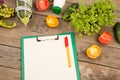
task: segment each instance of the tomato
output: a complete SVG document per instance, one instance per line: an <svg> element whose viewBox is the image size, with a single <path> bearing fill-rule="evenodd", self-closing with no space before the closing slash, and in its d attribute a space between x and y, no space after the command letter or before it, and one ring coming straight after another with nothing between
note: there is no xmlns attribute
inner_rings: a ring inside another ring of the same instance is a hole
<svg viewBox="0 0 120 80"><path fill-rule="evenodd" d="M36 3L36 8L40 11L44 11L48 9L50 5L49 1L47 0L37 0Z"/></svg>
<svg viewBox="0 0 120 80"><path fill-rule="evenodd" d="M49 27L53 28L58 26L59 22L57 18L55 17L57 16L48 15L46 18L46 23Z"/></svg>
<svg viewBox="0 0 120 80"><path fill-rule="evenodd" d="M98 37L98 41L103 44L107 44L111 42L112 38L112 34L111 33L107 31L104 31L100 33L102 34Z"/></svg>
<svg viewBox="0 0 120 80"><path fill-rule="evenodd" d="M86 51L87 56L90 58L94 59L101 55L102 50L101 50L100 46L96 45L93 45L89 47Z"/></svg>

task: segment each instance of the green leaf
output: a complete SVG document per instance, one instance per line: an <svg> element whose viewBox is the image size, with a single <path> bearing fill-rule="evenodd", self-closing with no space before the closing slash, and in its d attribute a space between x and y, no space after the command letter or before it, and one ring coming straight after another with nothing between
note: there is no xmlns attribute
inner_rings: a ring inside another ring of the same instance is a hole
<svg viewBox="0 0 120 80"><path fill-rule="evenodd" d="M82 38L82 34L80 32L78 36L79 39Z"/></svg>
<svg viewBox="0 0 120 80"><path fill-rule="evenodd" d="M114 11L115 8L113 2L112 4L111 0L99 0L91 4L89 5L91 6L82 5L78 6L80 7L76 9L71 8L69 9L73 12L68 16L67 14L65 17L69 17L69 23L75 28L75 32L78 32L81 39L82 33L83 33L87 35L91 35L98 34L102 28L108 25L114 25L115 23L114 18L115 20L115 15L113 11Z"/></svg>

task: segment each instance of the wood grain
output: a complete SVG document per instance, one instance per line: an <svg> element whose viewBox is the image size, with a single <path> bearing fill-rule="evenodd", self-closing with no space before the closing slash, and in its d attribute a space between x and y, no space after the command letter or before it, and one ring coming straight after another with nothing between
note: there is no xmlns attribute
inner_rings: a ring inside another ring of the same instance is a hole
<svg viewBox="0 0 120 80"><path fill-rule="evenodd" d="M92 36L85 36L81 39L79 39L77 38L78 34L79 33L75 33L75 38L77 39L75 39L77 47L77 52L79 56L79 60L86 61L98 64L112 67L116 68L120 68L120 63L119 65L120 61L119 58L120 58L119 54L120 50L120 43L119 45L113 37L113 39L111 43L107 45L101 45L97 40L98 35ZM27 25L29 26L25 26L19 23L19 19L18 21L16 20L19 25L15 27L17 28L12 29L8 29L0 28L0 34L1 32L0 37L1 37L0 41L0 44L8 45L11 46L20 47L20 38L23 36L38 35L38 36L42 34L47 34L45 35L54 34L68 32L74 32L74 28L73 27L69 28L68 27L68 23L63 21L60 18L59 21L60 23L58 27L54 28L50 28L46 25L45 18L47 16L44 16L33 14L33 18L31 19L29 24ZM97 44L100 45L103 50L103 54L101 58L98 58L98 60L90 60L86 57L87 56L82 54L85 54L85 49L89 48L87 47L93 44ZM109 30L112 34L112 28L107 28L104 30ZM113 36L114 38L114 35Z"/></svg>
<svg viewBox="0 0 120 80"><path fill-rule="evenodd" d="M75 33L74 27L70 26L72 27L67 27L69 26L68 23L60 19L59 20L59 26L55 28L49 28L46 24L45 20L46 16L43 16L39 15L39 19L36 19L40 22L38 24L33 27L30 25L28 26L31 26L31 30L37 32L44 34L54 34L68 32L74 32L75 34L76 42L78 43L82 41L87 42L99 44L97 40L98 36L98 35L91 36L87 36L85 35L80 39L78 39L78 33ZM106 27L101 30L102 32L103 30L110 31L112 33L113 37L113 39L111 43L105 46L110 46L120 48L120 44L117 43L114 37L113 31L113 27L109 26L110 27ZM34 19L30 20L34 22Z"/></svg>
<svg viewBox="0 0 120 80"><path fill-rule="evenodd" d="M33 10L32 8L33 12L33 13L37 14L46 15L54 15L58 17L58 18L62 18L63 13L67 10L65 9L69 9L68 8L72 3L77 1L80 5L84 4L88 6L92 3L96 1L97 0L87 0L84 2L81 0L66 0L66 2L62 9L62 12L61 13L57 15L52 12L52 8L53 4L52 2L48 10L44 11L42 11L42 12L37 10L35 4L36 0L33 0ZM116 0L111 0L115 5L118 10L120 11L120 4L119 6L120 2L120 1ZM118 14L115 16L117 16L116 19L119 19L115 21L119 21L118 20L120 21L119 17L120 15L120 14L119 14L116 13L120 13L115 11L115 14Z"/></svg>
<svg viewBox="0 0 120 80"><path fill-rule="evenodd" d="M18 48L16 48L5 46L0 45L0 80L21 80L21 69L20 65L21 67L20 62L20 49ZM81 80L120 80L120 70L111 68L98 65L88 63L84 62L78 61L79 67L80 72Z"/></svg>
<svg viewBox="0 0 120 80"><path fill-rule="evenodd" d="M2 66L15 69L20 69L20 61L21 63L20 56L20 49L10 47L2 46L0 44L0 66Z"/></svg>
<svg viewBox="0 0 120 80"><path fill-rule="evenodd" d="M78 60L87 62L94 63L102 65L111 67L120 69L120 56L119 58L120 53L120 49L118 48L110 47L103 45L101 45L97 44L101 47L102 51L101 57L100 55L97 59L91 59L87 57L86 53L86 49L92 45L91 43L87 42L79 42L77 45Z"/></svg>
<svg viewBox="0 0 120 80"><path fill-rule="evenodd" d="M36 32L32 32L31 29L33 27L38 24L35 24L39 22L38 21L33 19L35 21L31 24L34 24L30 26L25 26L22 24L21 23L17 18L13 18L12 20L17 23L17 26L16 27L12 29L8 29L0 27L0 34L1 32L0 37L1 37L0 40L0 44L10 45L11 46L20 47L20 40L22 36L28 36L33 35L31 36L35 35L39 35L41 33ZM33 15L33 17L37 19L36 17L40 18L36 15ZM28 25L32 23L31 22L29 23L28 24Z"/></svg>
<svg viewBox="0 0 120 80"><path fill-rule="evenodd" d="M9 68L3 67L0 66L0 80L21 80L21 76L19 75L21 75L21 71L19 70Z"/></svg>
<svg viewBox="0 0 120 80"><path fill-rule="evenodd" d="M84 35L83 38L79 39L77 38L78 34L79 33L75 33L75 31L73 27L71 26L69 29L68 24L68 23L62 20L62 15L63 13L74 0L67 0L65 6L64 6L61 14L57 15L52 13L52 3L49 9L49 10L42 12L37 11L35 7L35 1L37 0L33 0L33 6L32 11L33 9L33 14L31 19L27 26L22 25L17 16L7 20L10 20L17 23L17 25L15 28L11 29L7 29L0 27L0 80L21 80L21 76L20 57L20 39L22 36L39 35L37 36L44 34L48 35L50 34L54 34L68 32L74 32L75 34L75 40L77 49L77 53L79 62L79 66L81 75L81 80L120 80L120 44L117 43L114 37L113 31L112 27L104 28L101 30L107 30L111 32L113 36L112 42L110 44L106 45L102 45L98 42L97 37L98 39L98 35L92 36L88 36ZM85 51L91 44L98 44L102 49L102 55L98 58L93 60L88 58L85 53ZM47 15L54 15L58 17L60 23L58 27L54 28L49 28L46 24L45 19ZM16 7L15 2L15 0L5 0L5 3L10 7ZM120 21L120 12L116 12L116 17L115 21L117 22ZM120 1L116 0L113 0L119 9L120 11ZM88 1L84 4L88 5L92 2L90 2L90 0L85 0ZM81 4L83 4L82 0L76 0ZM92 0L91 1L95 1L96 0Z"/></svg>
<svg viewBox="0 0 120 80"><path fill-rule="evenodd" d="M120 74L119 70L106 67L96 65L82 62L79 62L80 74L81 72L80 76L81 74L81 80L120 80Z"/></svg>

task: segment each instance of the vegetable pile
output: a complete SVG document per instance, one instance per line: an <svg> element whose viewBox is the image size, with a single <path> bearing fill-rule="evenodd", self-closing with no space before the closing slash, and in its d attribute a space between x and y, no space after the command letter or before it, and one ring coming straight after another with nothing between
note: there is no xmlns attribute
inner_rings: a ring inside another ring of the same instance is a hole
<svg viewBox="0 0 120 80"><path fill-rule="evenodd" d="M6 4L2 3L0 5L0 26L6 28L14 28L16 25L16 23L9 21L4 20L7 18L13 17L15 15L15 11L14 8L8 7Z"/></svg>
<svg viewBox="0 0 120 80"><path fill-rule="evenodd" d="M82 36L82 34L91 35L92 35L96 34L100 32L101 28L107 25L113 25L115 24L114 19L115 19L115 15L114 15L113 11L115 8L114 3L109 0L100 0L98 1L97 1L93 3L89 6L83 5L79 5L78 3L74 3L70 5L70 6L64 13L62 18L64 19L62 20L68 21L70 25L72 25L75 29L75 31L79 33L79 36L77 37L81 38Z"/></svg>

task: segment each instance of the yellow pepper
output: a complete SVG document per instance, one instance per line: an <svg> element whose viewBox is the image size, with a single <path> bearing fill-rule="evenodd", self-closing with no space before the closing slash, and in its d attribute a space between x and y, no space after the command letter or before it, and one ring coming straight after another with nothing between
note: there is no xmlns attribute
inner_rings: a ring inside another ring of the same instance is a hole
<svg viewBox="0 0 120 80"><path fill-rule="evenodd" d="M57 18L55 17L57 16L48 15L46 18L46 23L49 27L53 28L58 26L59 22Z"/></svg>
<svg viewBox="0 0 120 80"><path fill-rule="evenodd" d="M101 46L95 45L93 45L89 47L86 51L87 56L90 58L94 59L100 56L102 51L100 47Z"/></svg>

